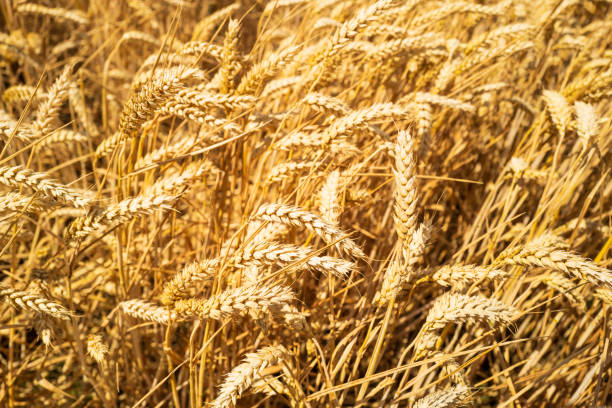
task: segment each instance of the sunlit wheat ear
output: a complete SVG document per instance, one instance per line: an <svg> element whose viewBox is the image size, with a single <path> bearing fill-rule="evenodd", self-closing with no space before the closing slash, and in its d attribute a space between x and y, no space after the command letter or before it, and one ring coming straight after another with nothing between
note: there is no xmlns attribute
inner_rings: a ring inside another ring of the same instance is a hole
<svg viewBox="0 0 612 408"><path fill-rule="evenodd" d="M457 293L448 292L436 298L429 312L420 337L415 347L415 356L419 357L434 349L439 336L439 332L449 323L487 324L492 328L503 327L511 323L519 314L518 310L499 301L481 296L470 296Z"/></svg>
<svg viewBox="0 0 612 408"><path fill-rule="evenodd" d="M457 385L445 390L441 390L430 394L416 401L412 408L450 408L463 406L467 404L467 400L470 394L470 389L464 385Z"/></svg>
<svg viewBox="0 0 612 408"><path fill-rule="evenodd" d="M502 252L495 261L494 265L498 266L509 265L517 265L529 267L541 267L561 272L571 276L574 276L592 283L597 286L603 286L608 288L612 288L612 272L608 269L601 267L589 260L567 250L559 248L559 244L551 240L549 236L535 238L535 239L522 246L514 248L510 248Z"/></svg>
<svg viewBox="0 0 612 408"><path fill-rule="evenodd" d="M202 160L189 164L183 171L178 171L157 181L152 185L144 190L142 194L152 196L171 195L183 192L195 185L200 180L208 175L216 175L220 171L215 167L213 163L207 160Z"/></svg>
<svg viewBox="0 0 612 408"><path fill-rule="evenodd" d="M174 304L173 309L179 316L218 320L243 316L248 314L256 316L273 314L278 315L284 305L291 303L294 299L294 294L290 289L284 286L277 285L275 286L257 286L241 287L234 289L229 289L207 299L195 298L177 300Z"/></svg>
<svg viewBox="0 0 612 408"><path fill-rule="evenodd" d="M38 173L19 165L14 167L0 167L0 183L13 188L20 188L25 186L38 193L43 197L51 200L64 203L79 208L87 208L93 201L81 192L69 188L51 179L45 173Z"/></svg>
<svg viewBox="0 0 612 408"><path fill-rule="evenodd" d="M211 281L215 278L220 262L217 258L200 261L195 261L185 266L181 271L176 274L164 285L161 297L161 302L165 305L170 305L181 298L188 297L192 289L201 289L204 284Z"/></svg>
<svg viewBox="0 0 612 408"><path fill-rule="evenodd" d="M194 26L191 39L194 41L208 41L211 35L216 29L217 24L223 21L240 8L240 3L234 3L230 5L220 9L209 15Z"/></svg>
<svg viewBox="0 0 612 408"><path fill-rule="evenodd" d="M383 103L379 104L375 104L367 108L354 111L345 116L337 119L324 131L321 144L327 144L339 137L346 136L350 136L352 132L363 128L368 124L382 121L401 120L411 119L409 108L390 103Z"/></svg>
<svg viewBox="0 0 612 408"><path fill-rule="evenodd" d="M88 24L89 20L85 14L79 10L72 10L61 8L53 8L31 3L22 3L17 6L16 13L29 14L33 14L53 17L59 21L68 22L84 25Z"/></svg>
<svg viewBox="0 0 612 408"><path fill-rule="evenodd" d="M21 309L52 317L56 319L69 321L73 313L58 303L54 301L44 297L40 294L32 292L18 290L2 285L0 288L0 299L8 303L15 308Z"/></svg>
<svg viewBox="0 0 612 408"><path fill-rule="evenodd" d="M580 311L586 310L586 302L580 291L581 284L572 281L561 273L556 272L552 272L545 275L540 278L541 282L561 293L569 302L575 308Z"/></svg>
<svg viewBox="0 0 612 408"><path fill-rule="evenodd" d="M322 215L323 219L333 225L337 225L341 210L339 199L340 190L339 192L340 173L339 170L334 170L326 179L318 194L319 204L319 211Z"/></svg>
<svg viewBox="0 0 612 408"><path fill-rule="evenodd" d="M454 265L445 265L432 274L432 279L438 284L446 287L450 287L454 290L461 290L474 283L484 279L495 280L499 280L508 276L508 272L498 269L494 269L476 265L464 265L456 264Z"/></svg>
<svg viewBox="0 0 612 408"><path fill-rule="evenodd" d="M206 109L217 108L232 110L246 110L253 106L255 102L255 98L249 95L236 95L216 94L197 89L186 88L177 92L165 105L167 110L172 110L172 103L179 107L182 104L186 106L192 105L204 110Z"/></svg>
<svg viewBox="0 0 612 408"><path fill-rule="evenodd" d="M319 93L312 92L308 94L302 99L302 103L319 112L333 115L338 117L346 115L351 111L343 102L336 98L327 96Z"/></svg>
<svg viewBox="0 0 612 408"><path fill-rule="evenodd" d="M574 108L576 115L576 129L583 148L586 148L590 146L592 142L599 133L599 119L596 113L595 108L591 105L578 101L574 103Z"/></svg>
<svg viewBox="0 0 612 408"><path fill-rule="evenodd" d="M146 121L152 117L155 112L175 94L180 90L180 83L178 79L168 73L163 74L154 78L142 87L139 92L133 94L124 106L119 121L119 130L122 138L131 137L141 126Z"/></svg>
<svg viewBox="0 0 612 408"><path fill-rule="evenodd" d="M71 83L70 78L73 69L73 65L69 65L64 68L62 73L57 79L48 91L46 99L41 102L36 112L36 119L32 126L32 130L36 138L40 138L52 131L57 120L60 109L65 100L68 98L68 94Z"/></svg>
<svg viewBox="0 0 612 408"><path fill-rule="evenodd" d="M105 363L109 350L108 346L104 343L102 337L99 335L89 335L87 341L87 352L97 363L101 364Z"/></svg>
<svg viewBox="0 0 612 408"><path fill-rule="evenodd" d="M223 46L223 49L221 57L221 66L219 69L218 74L220 81L220 86L219 88L221 93L229 93L233 88L233 82L242 67L239 61L238 54L238 44L240 28L240 24L238 20L230 19Z"/></svg>
<svg viewBox="0 0 612 408"><path fill-rule="evenodd" d="M46 94L41 90L36 90L36 88L32 86L22 85L17 85L6 88L2 95L2 100L6 103L12 105L16 105L28 102L34 96L33 103L36 103L42 99L43 101L46 97Z"/></svg>
<svg viewBox="0 0 612 408"><path fill-rule="evenodd" d="M34 135L32 131L29 127L18 126L18 122L10 118L0 116L0 139L7 141L12 137L14 139L29 143L32 142Z"/></svg>
<svg viewBox="0 0 612 408"><path fill-rule="evenodd" d="M243 363L234 368L227 376L220 389L217 398L213 401L212 406L216 408L227 408L234 407L237 401L240 397L251 385L261 371L270 366L275 365L290 357L289 352L282 346L278 345L265 347L253 353L248 353L245 358Z"/></svg>
<svg viewBox="0 0 612 408"><path fill-rule="evenodd" d="M594 293L594 296L598 298L603 301L607 305L612 307L612 289L604 288L597 288Z"/></svg>
<svg viewBox="0 0 612 408"><path fill-rule="evenodd" d="M417 230L418 226L417 218L418 194L416 182L416 158L414 154L414 142L409 132L405 131L399 131L395 148L395 163L393 171L395 184L394 197L394 224L397 235L400 242L404 259L410 257L409 250L412 239Z"/></svg>
<svg viewBox="0 0 612 408"><path fill-rule="evenodd" d="M236 263L247 265L255 265L259 267L270 266L288 267L295 263L297 268L306 268L326 274L346 278L355 267L352 262L341 259L328 256L312 256L312 249L290 245L264 241L248 246L237 255Z"/></svg>
<svg viewBox="0 0 612 408"><path fill-rule="evenodd" d="M162 194L163 195L147 195L130 198L109 206L103 209L97 209L90 215L75 220L70 226L67 232L67 238L83 238L91 234L102 231L109 226L123 224L139 216L150 214L159 209L171 210L170 206L179 196Z"/></svg>
<svg viewBox="0 0 612 408"><path fill-rule="evenodd" d="M509 162L507 168L509 170L505 177L507 179L513 179L531 181L544 182L548 178L550 174L548 171L542 170L532 169L527 162L523 159L519 157L512 157Z"/></svg>
<svg viewBox="0 0 612 408"><path fill-rule="evenodd" d="M28 196L14 192L10 192L0 196L0 211L22 212L37 212L52 206L53 202L42 200L33 196Z"/></svg>
<svg viewBox="0 0 612 408"><path fill-rule="evenodd" d="M555 126L561 135L564 135L571 123L572 115L572 110L564 96L554 91L548 90L544 90L542 94L548 110Z"/></svg>
<svg viewBox="0 0 612 408"><path fill-rule="evenodd" d="M340 229L326 222L316 215L296 207L282 204L267 204L260 207L254 216L257 219L285 224L299 228L306 229L318 235L328 244L335 244L336 248L342 253L347 253L357 258L365 258L363 251Z"/></svg>
<svg viewBox="0 0 612 408"><path fill-rule="evenodd" d="M249 94L256 94L261 87L270 79L274 77L279 72L283 70L287 64L289 64L296 55L300 47L295 46L271 55L259 63L255 65L245 74L237 88L236 93L240 95Z"/></svg>
<svg viewBox="0 0 612 408"><path fill-rule="evenodd" d="M124 301L119 304L120 308L127 315L142 320L155 322L163 324L167 324L172 320L177 320L177 315L175 311L141 299L131 299L133 300Z"/></svg>
<svg viewBox="0 0 612 408"><path fill-rule="evenodd" d="M301 162L287 162L281 163L272 168L268 176L267 183L271 183L278 182L291 178L298 175L303 172L310 172L316 169L320 164L316 162L312 161L305 161Z"/></svg>

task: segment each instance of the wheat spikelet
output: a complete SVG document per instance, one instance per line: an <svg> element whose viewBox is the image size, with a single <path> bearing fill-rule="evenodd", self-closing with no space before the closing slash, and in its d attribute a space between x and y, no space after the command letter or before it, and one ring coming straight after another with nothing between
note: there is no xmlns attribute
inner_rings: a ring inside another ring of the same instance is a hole
<svg viewBox="0 0 612 408"><path fill-rule="evenodd" d="M115 132L115 133L102 141L97 147L95 153L97 158L105 156L111 153L115 148L123 143L123 134L120 132Z"/></svg>
<svg viewBox="0 0 612 408"><path fill-rule="evenodd" d="M176 194L191 188L196 182L207 174L214 174L220 172L209 160L202 160L190 164L183 170L165 177L157 181L152 185L144 190L142 194L151 196Z"/></svg>
<svg viewBox="0 0 612 408"><path fill-rule="evenodd" d="M492 326L509 324L518 315L518 311L512 307L493 299L489 299L482 296L470 296L453 293L446 293L436 299L427 317L425 325L430 330L442 329L447 323L488 323Z"/></svg>
<svg viewBox="0 0 612 408"><path fill-rule="evenodd" d="M229 408L235 406L238 398L248 389L259 374L263 370L267 367L277 364L290 357L289 352L281 345L265 347L253 353L248 353L245 358L243 363L234 368L227 376L219 391L217 398L213 401L212 406L216 408Z"/></svg>
<svg viewBox="0 0 612 408"><path fill-rule="evenodd" d="M229 93L229 91L233 89L232 83L238 73L241 69L241 65L239 61L237 48L240 28L240 23L236 20L230 19L224 43L221 59L221 67L219 68L218 75L220 80L220 84L219 88L221 93Z"/></svg>
<svg viewBox="0 0 612 408"><path fill-rule="evenodd" d="M0 137L8 141L11 137L24 142L31 142L33 135L31 129L25 127L21 128L18 127L18 122L7 116L1 115L0 118ZM3 113L0 109L0 114Z"/></svg>
<svg viewBox="0 0 612 408"><path fill-rule="evenodd" d="M342 253L345 252L357 258L365 258L363 251L339 229L331 225L315 215L299 208L287 205L277 204L268 204L260 207L254 217L256 219L281 223L300 228L306 229L318 235L328 244L335 243L336 248Z"/></svg>
<svg viewBox="0 0 612 408"><path fill-rule="evenodd" d="M133 219L138 216L147 215L159 209L171 209L169 205L175 201L179 197L175 195L161 194L163 195L144 195L126 199L118 203L97 211L90 215L85 217L81 217L73 222L70 226L67 232L67 237L80 239L102 230L110 225L116 225L125 223Z"/></svg>
<svg viewBox="0 0 612 408"><path fill-rule="evenodd" d="M579 138L583 148L590 146L592 142L599 132L599 120L597 115L593 106L579 101L574 102L574 108L576 115L576 127Z"/></svg>
<svg viewBox="0 0 612 408"><path fill-rule="evenodd" d="M319 192L319 211L322 215L323 219L333 225L337 225L341 210L338 196L339 192L340 174L339 170L335 170L328 176L324 184Z"/></svg>
<svg viewBox="0 0 612 408"><path fill-rule="evenodd" d="M544 90L542 94L548 110L555 126L561 135L564 135L566 130L569 128L571 122L572 114L571 108L564 96L556 92L549 90Z"/></svg>
<svg viewBox="0 0 612 408"><path fill-rule="evenodd" d="M0 211L4 211L19 212L23 211L30 212L37 212L49 207L51 203L40 200L35 197L23 195L15 192L10 192L0 196Z"/></svg>
<svg viewBox="0 0 612 408"><path fill-rule="evenodd" d="M71 316L73 315L71 311L67 309L63 306L45 297L41 294L25 291L20 291L0 284L0 298L14 307L35 312L43 315L47 315L60 320L70 321Z"/></svg>
<svg viewBox="0 0 612 408"><path fill-rule="evenodd" d="M174 275L171 280L165 284L160 298L162 304L166 305L170 305L181 298L188 297L190 289L197 285L213 280L220 263L218 258L196 261L185 266L182 271Z"/></svg>
<svg viewBox="0 0 612 408"><path fill-rule="evenodd" d="M151 152L141 158L138 159L135 165L136 168L145 168L163 160L165 158L171 158L185 154L202 142L198 137L182 137L177 141L167 146L162 147Z"/></svg>
<svg viewBox="0 0 612 408"><path fill-rule="evenodd" d="M174 101L184 104L191 104L204 109L213 107L232 110L246 110L253 106L255 101L253 97L248 95L235 95L215 94L196 89L185 88L178 91L169 102Z"/></svg>
<svg viewBox="0 0 612 408"><path fill-rule="evenodd" d="M432 279L437 283L446 287L451 287L454 289L460 290L471 284L484 279L497 280L502 279L508 276L508 273L502 270L489 268L476 265L464 265L456 264L454 265L445 265L432 274Z"/></svg>
<svg viewBox="0 0 612 408"><path fill-rule="evenodd" d="M218 61L222 61L223 51L223 47L218 45L207 42L199 41L192 41L183 45L179 52L180 56L196 55L197 56L207 55L214 58Z"/></svg>
<svg viewBox="0 0 612 408"><path fill-rule="evenodd" d="M470 389L464 385L456 385L446 390L441 390L430 394L416 401L412 408L450 408L463 406L467 403L466 399L470 396Z"/></svg>
<svg viewBox="0 0 612 408"><path fill-rule="evenodd" d="M423 26L459 13L473 13L496 16L502 14L507 6L503 1L498 4L493 6L488 6L459 1L447 3L440 7L413 20L412 22L412 26L417 27Z"/></svg>
<svg viewBox="0 0 612 408"><path fill-rule="evenodd" d="M29 100L35 95L34 102L46 97L46 95L41 92L37 92L36 88L31 86L23 85L16 85L8 88L4 91L2 95L2 99L5 103L14 105L27 102Z"/></svg>
<svg viewBox="0 0 612 408"><path fill-rule="evenodd" d="M215 29L217 24L221 22L230 16L239 9L240 5L239 3L235 3L220 9L206 17L193 27L192 38L191 36L192 41L208 41L211 34Z"/></svg>
<svg viewBox="0 0 612 408"><path fill-rule="evenodd" d="M154 113L170 99L180 88L180 81L168 73L164 73L158 77L154 78L148 83L138 92L132 95L122 110L119 122L119 130L122 138L131 137L140 127L143 123L152 117Z"/></svg>
<svg viewBox="0 0 612 408"><path fill-rule="evenodd" d="M400 131L397 137L397 141L395 147L395 165L393 170L395 183L394 201L394 211L395 229L402 246L403 252L406 260L408 256L407 251L413 236L417 228L417 210L418 202L416 180L416 163L413 150L413 140L409 132L405 131Z"/></svg>
<svg viewBox="0 0 612 408"><path fill-rule="evenodd" d="M338 117L346 115L350 112L350 109L341 101L335 98L320 94L320 93L311 92L304 97L301 102L306 105L319 112L324 113L331 114Z"/></svg>
<svg viewBox="0 0 612 408"><path fill-rule="evenodd" d="M245 248L237 257L236 262L242 265L246 265L253 264L259 267L268 266L273 266L286 267L299 262L304 266L316 271L337 276L342 278L346 278L354 268L354 263L341 259L328 256L311 256L312 249L290 245L263 241L265 242L257 242Z"/></svg>
<svg viewBox="0 0 612 408"><path fill-rule="evenodd" d="M563 249L559 249L557 242L551 240L549 236L543 236L534 239L523 246L518 248L511 248L504 251L499 255L494 264L499 266L504 265L515 265L537 267L542 267L574 276L592 283L597 286L603 286L608 288L612 288L612 272L578 255Z"/></svg>
<svg viewBox="0 0 612 408"><path fill-rule="evenodd" d="M85 14L79 10L70 10L62 8L53 8L31 3L23 3L18 5L16 10L18 13L29 14L35 14L49 16L65 22L71 22L82 25L88 24L89 20Z"/></svg>
<svg viewBox="0 0 612 408"><path fill-rule="evenodd" d="M33 326L37 333L39 338L44 345L48 348L53 346L53 341L55 337L55 326L52 320L47 316L42 314L35 317Z"/></svg>
<svg viewBox="0 0 612 408"><path fill-rule="evenodd" d="M529 164L523 159L518 157L514 157L509 160L508 167L509 173L504 177L511 179L513 178L527 180L533 180L543 182L549 177L549 172L541 170L537 170L530 168Z"/></svg>
<svg viewBox="0 0 612 408"><path fill-rule="evenodd" d="M36 137L41 137L50 132L52 127L56 120L63 102L67 99L71 83L70 81L70 77L73 66L69 65L64 68L62 73L47 92L46 99L39 104L36 114L36 121L32 124L32 129Z"/></svg>
<svg viewBox="0 0 612 408"><path fill-rule="evenodd" d="M59 129L49 136L42 139L40 143L36 147L39 149L43 149L43 148L58 144L77 143L85 143L88 139L86 136L74 131L67 129Z"/></svg>
<svg viewBox="0 0 612 408"><path fill-rule="evenodd" d="M208 299L202 299L194 298L177 300L174 304L174 310L179 316L192 317L197 317L201 319L208 319L221 320L227 318L241 316L247 314L258 316L270 313L277 313L281 310L282 306L291 302L295 299L291 290L283 286L277 285L275 286L258 286L242 287L227 290Z"/></svg>
<svg viewBox="0 0 612 408"><path fill-rule="evenodd" d="M102 364L106 361L106 358L109 352L108 346L104 344L101 335L89 335L87 341L87 352L97 363Z"/></svg>
<svg viewBox="0 0 612 408"><path fill-rule="evenodd" d="M301 162L288 162L282 163L276 166L271 169L267 181L268 183L279 182L283 180L299 174L300 173L305 170L315 170L318 166L317 162L307 161Z"/></svg>
<svg viewBox="0 0 612 408"><path fill-rule="evenodd" d="M47 174L34 172L19 165L14 167L0 167L0 183L4 184L10 187L17 188L22 186L26 186L46 198L68 204L78 208L86 208L91 204L92 200L80 192L71 189L48 178Z"/></svg>
<svg viewBox="0 0 612 408"><path fill-rule="evenodd" d="M236 89L236 93L240 95L251 94L256 94L265 82L272 78L294 59L300 47L295 46L274 54L252 67L244 76Z"/></svg>
<svg viewBox="0 0 612 408"><path fill-rule="evenodd" d="M579 286L563 275L562 273L552 272L540 278L541 281L548 286L562 293L565 298L569 301L571 305L581 311L586 310L586 304L585 300L578 290Z"/></svg>
<svg viewBox="0 0 612 408"><path fill-rule="evenodd" d="M594 296L600 299L609 306L612 306L612 290L607 288L596 288L594 294Z"/></svg>
<svg viewBox="0 0 612 408"><path fill-rule="evenodd" d="M147 301L139 299L131 299L133 300L123 301L119 305L124 313L132 317L143 320L156 322L163 324L168 324L169 322L177 319L177 314L174 310L170 310Z"/></svg>

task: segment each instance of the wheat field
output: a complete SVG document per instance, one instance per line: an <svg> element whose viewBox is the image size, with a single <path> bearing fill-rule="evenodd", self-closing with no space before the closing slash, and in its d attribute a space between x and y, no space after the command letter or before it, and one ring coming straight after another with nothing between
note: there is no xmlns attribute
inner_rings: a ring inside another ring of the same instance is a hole
<svg viewBox="0 0 612 408"><path fill-rule="evenodd" d="M5 0L0 3L0 407L11 407L337 408L342 407L612 407L612 127L612 4L599 0L237 0L43 0L30 2Z"/></svg>

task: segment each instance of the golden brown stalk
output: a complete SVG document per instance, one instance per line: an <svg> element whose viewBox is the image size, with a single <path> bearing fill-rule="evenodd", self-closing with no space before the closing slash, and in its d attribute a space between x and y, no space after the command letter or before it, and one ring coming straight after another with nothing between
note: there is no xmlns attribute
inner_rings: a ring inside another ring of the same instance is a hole
<svg viewBox="0 0 612 408"><path fill-rule="evenodd" d="M259 316L259 315L278 314L284 305L291 303L294 299L294 295L290 289L283 286L278 285L274 286L256 286L242 287L227 290L208 299L203 299L193 298L184 300L180 299L175 302L173 311L175 311L178 315L186 317L197 317L201 319L208 319L221 320L227 318L243 316L247 314Z"/></svg>
<svg viewBox="0 0 612 408"><path fill-rule="evenodd" d="M38 173L19 165L14 167L0 167L0 183L15 188L26 186L46 198L68 204L78 208L86 208L91 205L92 200L76 190L71 189L51 179L44 173Z"/></svg>
<svg viewBox="0 0 612 408"><path fill-rule="evenodd" d="M227 408L234 407L238 399L251 385L258 376L261 371L270 366L278 364L290 356L289 352L281 345L265 347L254 353L248 353L245 358L244 362L233 369L227 376L220 389L219 394L212 404L213 408Z"/></svg>
<svg viewBox="0 0 612 408"><path fill-rule="evenodd" d="M346 253L357 258L365 258L365 254L344 232L321 219L320 217L296 207L280 204L268 204L260 207L254 217L257 219L285 224L299 228L307 229L321 237L326 243L330 244L334 243L337 249L342 253Z"/></svg>
<svg viewBox="0 0 612 408"><path fill-rule="evenodd" d="M14 307L53 317L62 320L69 321L73 313L58 303L42 296L42 294L25 291L20 291L0 284L0 298Z"/></svg>
<svg viewBox="0 0 612 408"><path fill-rule="evenodd" d="M119 305L124 313L132 317L147 321L151 321L163 324L167 324L171 321L176 320L177 316L176 312L147 301L139 299L131 299L133 300L123 301Z"/></svg>
<svg viewBox="0 0 612 408"><path fill-rule="evenodd" d="M513 265L517 265L531 267L542 267L553 270L563 272L571 276L574 276L592 283L597 286L603 286L608 288L612 288L612 271L601 267L593 262L586 259L565 249L560 249L557 243L551 242L549 236L538 237L521 247L508 249L502 252L494 262L494 266Z"/></svg>
<svg viewBox="0 0 612 408"><path fill-rule="evenodd" d="M166 305L170 305L177 301L178 299L188 297L190 291L194 286L203 284L214 279L220 263L217 258L200 261L196 261L185 266L182 271L174 275L171 280L165 284L160 299L162 304Z"/></svg>
<svg viewBox="0 0 612 408"><path fill-rule="evenodd" d="M103 209L98 210L91 214L85 217L81 217L73 222L68 229L68 237L80 239L92 234L103 230L110 225L116 225L125 223L139 216L150 214L159 209L171 210L170 204L174 202L179 197L175 195L160 194L162 195L145 195L127 199Z"/></svg>

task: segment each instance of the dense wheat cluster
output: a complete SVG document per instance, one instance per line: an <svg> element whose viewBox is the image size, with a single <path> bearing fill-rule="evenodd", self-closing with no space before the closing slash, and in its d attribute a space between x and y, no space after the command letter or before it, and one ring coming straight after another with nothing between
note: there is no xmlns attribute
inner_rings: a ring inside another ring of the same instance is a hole
<svg viewBox="0 0 612 408"><path fill-rule="evenodd" d="M612 405L612 127L612 12L609 0L571 0L237 0L16 1L1 1L0 80L0 407L295 407L597 407Z"/></svg>

